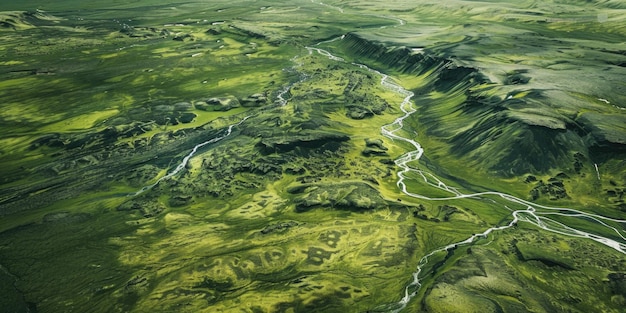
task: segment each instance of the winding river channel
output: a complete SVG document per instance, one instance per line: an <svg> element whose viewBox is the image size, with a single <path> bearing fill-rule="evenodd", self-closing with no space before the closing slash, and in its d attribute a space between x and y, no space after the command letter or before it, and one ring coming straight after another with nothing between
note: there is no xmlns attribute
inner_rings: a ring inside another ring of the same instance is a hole
<svg viewBox="0 0 626 313"><path fill-rule="evenodd" d="M149 185L143 187L137 191L127 195L130 197L134 197L152 189L153 188L163 181L167 180L175 176L185 168L189 161L197 152L201 148L207 145L213 144L221 141L232 135L234 127L238 126L254 115L247 115L237 122L228 126L223 134L211 139L195 145L192 149L181 161L176 167L165 175L157 179L157 181ZM286 105L288 101L284 96L289 93L293 85L301 81L306 78L302 78L300 81L287 85L278 92L276 101L274 102L274 106L282 106Z"/></svg>
<svg viewBox="0 0 626 313"><path fill-rule="evenodd" d="M395 163L399 168L397 185L404 194L414 198L432 201L446 201L465 198L470 198L482 201L488 196L502 199L499 203L504 210L510 211L512 220L508 224L489 228L480 233L471 236L461 241L449 244L429 252L421 258L416 269L412 275L412 281L405 287L404 294L400 301L380 306L377 310L397 313L402 311L417 294L422 284L421 279L429 274L422 274L422 269L428 264L429 258L438 253L457 248L458 246L471 244L479 239L485 238L493 232L511 228L519 222L526 222L544 230L568 236L591 239L626 255L626 220L612 218L568 208L551 207L530 202L508 194L494 191L464 194L456 188L447 185L435 175L410 164L417 164L424 153L424 149L416 140L402 136L397 133L404 128L404 121L416 112L412 102L415 93L405 89L394 81L387 75L361 64L352 64L378 74L381 78L380 84L405 98L399 106L404 115L398 118L394 122L381 127L381 133L390 139L405 142L414 148L396 159ZM449 193L451 196L436 198L410 192L405 181L409 179L409 174L416 174L421 177L424 183ZM550 218L550 216L556 216L572 218L594 223L614 234L618 240L575 228ZM346 62L341 58L333 55L328 51L317 48L307 47L310 53L314 51L335 61ZM395 17L377 16L394 20L399 23L392 27L405 26L405 21ZM344 35L322 43L345 39ZM513 205L524 208L515 210L509 207ZM337 7L332 7L344 14L344 9ZM312 0L312 2L327 6L326 4Z"/></svg>
<svg viewBox="0 0 626 313"><path fill-rule="evenodd" d="M413 138L405 137L399 134L404 127L404 121L417 111L413 107L413 92L405 89L385 74L361 64L351 63L355 66L372 72L381 77L380 84L405 98L398 106L404 113L393 122L381 127L381 133L388 138L408 144L412 149L396 159L395 164L399 167L397 185L405 195L418 199L433 201L446 201L465 198L469 198L479 201L491 201L500 205L502 209L510 212L511 220L507 224L491 227L458 242L452 243L434 250L421 257L409 283L399 301L382 305L377 310L389 312L401 312L417 294L424 278L430 274L422 272L432 256L461 246L471 244L480 239L486 238L489 234L510 228L520 222L530 223L541 229L567 236L591 239L626 255L626 220L612 218L568 208L552 207L533 203L505 193L493 191L466 194L453 187L446 184L434 174L424 170L416 165L424 153L423 147ZM252 116L246 116L238 122L231 125L219 136L196 145L175 168L152 184L144 187L128 196L136 196L151 189L163 181L175 176L184 169L190 159L201 147L218 142L230 136L233 132L233 128L240 125ZM449 196L436 198L409 191L405 181L416 175L425 184L449 193ZM599 234L571 227L551 217L566 217L585 221L614 234L613 239ZM315 47L305 47L311 53L317 53L337 62L346 62L343 58L336 56L325 50ZM284 97L296 82L285 87L278 93L275 105L285 106L288 100ZM325 43L337 40L343 40L343 36L323 42ZM404 25L404 21L394 18L400 25ZM342 14L342 8L334 7ZM329 6L318 1L317 4Z"/></svg>
<svg viewBox="0 0 626 313"><path fill-rule="evenodd" d="M421 258L414 273L412 282L406 286L403 298L398 302L388 306L389 312L400 312L418 292L421 285L420 275L423 267L427 264L430 257L437 253L453 249L461 245L471 244L478 239L487 237L490 233L509 228L520 222L528 222L544 230L568 236L590 239L612 248L621 253L626 254L626 232L608 224L610 223L626 225L626 220L612 218L568 208L550 207L533 203L508 194L494 191L477 193L463 194L456 189L448 186L431 173L411 166L409 164L420 159L425 151L418 142L413 139L404 137L397 134L403 127L403 122L415 112L411 102L413 93L404 89L397 84L389 80L387 75L382 74L381 84L405 96L404 100L400 105L401 110L406 114L398 118L392 123L381 127L382 134L391 139L403 141L413 146L414 150L407 152L394 162L399 168L397 185L404 194L415 198L433 201L444 201L465 198L481 199L485 196L491 195L499 197L504 200L502 208L511 211L512 220L508 224L489 228L481 233L475 234L464 240L451 244L432 251ZM577 218L595 222L614 233L623 241L619 241L589 232L576 229L548 217L553 215ZM448 197L434 198L408 191L405 181L411 172L415 173L422 177L424 183L445 191L452 194ZM516 210L511 210L507 204L523 205L526 209Z"/></svg>
<svg viewBox="0 0 626 313"><path fill-rule="evenodd" d="M533 203L505 193L494 191L464 194L456 188L447 185L434 174L414 166L424 153L424 149L415 139L402 136L398 134L404 127L404 121L416 112L412 102L414 93L405 89L385 74L361 64L351 63L355 66L369 71L381 77L380 82L382 86L399 94L405 99L398 105L404 114L396 119L391 123L381 127L381 133L391 139L407 143L413 148L394 161L399 168L397 186L405 194L413 198L432 201L446 201L467 198L483 201L489 196L499 199L502 209L510 211L511 221L504 225L492 227L458 242L452 243L429 252L420 259L416 269L413 273L411 282L407 285L400 301L382 306L378 310L390 312L400 312L417 294L421 286L422 279L430 273L422 273L422 269L427 265L431 256L464 245L472 244L479 239L485 238L493 232L508 229L520 222L526 222L534 225L544 230L568 236L590 239L614 249L619 252L626 254L626 220L612 218L568 208L551 207ZM222 135L196 145L182 160L174 169L151 185L147 185L129 196L136 196L151 189L163 181L175 176L184 169L190 159L201 147L218 142L230 136L233 132L233 128L242 124L252 116L246 116L236 123L230 125ZM594 233L574 228L549 217L558 216L580 219L594 223L616 234L617 240ZM409 174L418 175L423 183L447 192L451 196L436 198L410 192L405 182L409 179ZM343 58L336 56L325 50L315 47L305 47L311 53L317 53L337 62L346 62ZM277 96L276 105L282 106L286 105L288 100L284 97L295 83L287 86L281 90ZM513 210L512 206L523 207L523 209ZM625 226L620 229L610 224ZM343 40L342 36L332 40Z"/></svg>
<svg viewBox="0 0 626 313"><path fill-rule="evenodd" d="M434 254L456 248L462 245L467 245L484 238L493 232L508 229L520 222L526 222L534 225L544 230L568 236L590 239L612 248L621 253L626 254L626 231L609 224L626 226L626 220L612 218L568 208L551 207L533 203L505 193L494 191L464 194L456 188L446 185L436 175L409 164L416 164L424 153L424 149L416 140L399 135L398 132L403 129L405 120L417 111L413 108L412 100L414 93L405 89L394 81L387 75L361 64L352 64L375 73L381 77L380 83L385 87L401 95L405 98L399 106L404 115L396 119L393 123L382 126L381 131L383 135L391 139L401 141L409 144L414 148L396 159L395 163L399 168L397 185L404 194L414 198L432 201L446 201L465 198L470 198L482 201L487 196L494 196L501 199L502 208L511 212L512 219L508 224L489 228L480 233L475 234L461 241L446 245L430 252L421 258L415 271L412 275L412 280L405 288L404 294L400 301L382 306L382 311L395 312L401 312L406 306L417 294L422 284L421 279L428 274L422 274L422 270ZM577 229L549 217L560 216L580 219L593 222L616 234L620 241L594 233ZM448 197L435 198L410 192L405 182L408 178L410 173L415 174L422 178L424 183L449 193ZM346 62L341 58L333 55L329 52L319 48L307 47L310 53L315 52L337 62ZM525 209L512 210L509 205L521 206Z"/></svg>
<svg viewBox="0 0 626 313"><path fill-rule="evenodd" d="M182 160L175 168L164 176L160 177L155 183L145 186L136 192L130 194L127 196L133 197L143 193L150 190L156 186L161 182L170 178L176 175L184 169L188 162L196 153L201 147L218 142L226 138L231 135L234 127L241 124L251 116L247 116L243 118L243 119L236 123L229 125L226 130L225 133L219 136L203 142L194 146L194 147Z"/></svg>

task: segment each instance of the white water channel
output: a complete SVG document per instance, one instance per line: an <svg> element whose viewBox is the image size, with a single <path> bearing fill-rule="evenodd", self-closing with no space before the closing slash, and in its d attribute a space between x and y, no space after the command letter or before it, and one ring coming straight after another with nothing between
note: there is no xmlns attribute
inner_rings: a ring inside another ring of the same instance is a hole
<svg viewBox="0 0 626 313"><path fill-rule="evenodd" d="M445 201L466 198L481 200L486 196L497 196L507 203L525 206L523 210L514 210L502 203L502 209L510 211L512 219L508 224L489 228L481 233L475 234L462 241L450 244L432 251L422 257L412 275L412 280L405 288L404 294L400 301L382 306L382 311L395 312L401 312L417 294L421 286L422 270L434 254L452 249L462 245L470 244L478 239L487 237L490 233L509 228L519 222L527 222L547 231L569 236L590 239L612 248L621 253L626 254L626 232L623 227L619 229L609 224L626 225L626 220L610 218L595 214L586 213L575 209L551 207L537 204L507 194L494 191L468 194L464 194L456 188L447 185L433 174L410 165L415 163L422 157L424 150L418 142L411 138L403 137L397 133L404 128L404 120L410 117L415 111L412 104L413 93L405 89L395 82L387 75L361 64L352 64L381 76L381 85L401 95L404 99L399 106L404 115L398 118L392 123L381 127L382 134L390 139L404 142L412 146L412 150L399 157L394 163L399 167L397 186L404 194L419 199L434 201ZM151 189L163 181L175 176L184 169L190 159L201 147L221 141L232 134L233 128L241 124L252 116L247 116L238 122L229 126L223 135L198 144L191 150L173 170L153 183L128 196L136 196ZM561 216L584 219L588 221L592 221L615 233L623 241L619 241L596 234L576 229L548 217L551 216ZM423 183L450 193L450 197L435 198L410 192L405 182L408 178L409 173L416 174L423 179ZM307 47L309 53L316 52L338 62L346 61L321 48ZM284 97L291 88L292 84L282 89L278 95L276 104L280 106L286 105L287 101ZM345 36L327 41L341 40Z"/></svg>
<svg viewBox="0 0 626 313"><path fill-rule="evenodd" d="M527 207L522 210L513 210L503 203L503 208L511 212L512 220L507 225L492 227L479 234L475 234L462 241L456 242L432 251L421 258L410 282L405 288L404 295L400 301L382 306L383 311L396 312L401 312L417 294L421 286L420 276L423 267L427 264L430 257L437 253L453 249L461 245L473 243L477 238L485 238L492 232L509 228L521 221L530 223L542 229L568 236L590 239L612 248L621 253L626 254L626 227L617 228L608 224L626 225L626 220L610 218L599 215L586 213L575 209L551 207L537 204L503 193L493 191L469 194L463 194L456 188L448 186L432 173L417 168L413 168L409 164L420 159L425 151L417 141L397 134L404 126L404 121L415 112L412 103L413 93L389 79L388 75L379 72L361 64L353 64L360 67L376 73L381 76L381 84L403 96L405 100L399 105L404 114L392 123L381 127L381 133L388 138L405 142L411 145L414 149L404 154L394 161L399 168L397 185L404 194L419 199L434 201L445 201L464 198L472 198L479 199L488 195L500 197L507 202ZM616 233L622 242L596 234L576 229L549 218L550 215L563 216L583 219L592 221ZM405 182L410 173L416 174L423 179L423 183L450 193L450 197L434 198L410 192ZM333 60L343 62L342 58L333 55L329 52L318 48L307 48L310 52L315 51ZM399 23L393 27L406 25L405 21L391 16L391 18ZM600 176L597 164L594 164L599 181ZM344 39L344 35L326 42ZM343 13L343 8L334 7ZM385 16L377 17L390 18Z"/></svg>
<svg viewBox="0 0 626 313"><path fill-rule="evenodd" d="M612 248L621 253L626 254L626 233L625 228L619 229L608 224L613 223L626 225L626 220L612 218L568 208L551 207L537 204L516 197L511 195L495 191L464 194L456 188L448 186L433 174L410 165L415 163L422 157L424 150L420 144L413 139L401 136L397 133L403 129L405 119L409 118L415 111L412 104L414 93L405 89L398 84L391 80L389 76L364 65L352 63L354 65L375 73L381 77L381 85L401 95L405 98L399 106L404 115L396 119L392 124L384 125L381 129L382 134L390 139L404 142L409 144L414 148L394 161L399 168L397 185L404 194L414 198L433 201L446 201L465 198L482 199L486 196L498 196L507 203L523 206L527 208L520 210L512 210L506 204L502 204L502 208L511 212L512 219L508 224L489 228L482 232L471 236L464 240L447 245L432 251L422 257L418 263L416 270L412 275L412 280L405 288L404 294L400 301L382 306L382 310L395 313L402 311L417 294L421 286L422 270L434 254L457 248L458 246L470 244L479 239L487 237L490 233L510 228L520 222L527 222L548 231L568 236L590 239ZM584 219L588 221L592 221L615 233L623 241L619 241L596 234L574 228L552 219L547 216L561 216ZM434 198L414 193L409 191L405 182L408 178L408 173L413 173L422 178L424 183L449 193L449 197ZM314 51L335 61L346 62L341 58L333 55L329 52L319 48L307 47L310 53Z"/></svg>
<svg viewBox="0 0 626 313"><path fill-rule="evenodd" d="M171 172L160 178L154 183L143 187L139 190L128 195L130 197L134 197L152 189L153 188L163 181L175 176L185 168L191 158L195 155L199 148L221 141L231 135L234 127L239 126L253 115L246 116L236 123L229 125L225 133L221 136L208 140L196 145L192 149ZM277 95L277 99L275 102L275 106L285 106L288 101L285 96L291 89L291 88L295 83L286 85L283 89L281 89Z"/></svg>
<svg viewBox="0 0 626 313"><path fill-rule="evenodd" d="M241 124L251 116L246 116L241 120L234 124L229 125L224 135L219 136L203 142L194 146L194 147L182 160L175 168L164 176L158 179L155 183L145 186L136 192L128 195L129 197L133 197L143 193L150 190L156 186L161 182L170 178L176 175L184 169L191 157L193 157L198 150L200 148L204 146L218 142L226 138L232 134L233 128Z"/></svg>

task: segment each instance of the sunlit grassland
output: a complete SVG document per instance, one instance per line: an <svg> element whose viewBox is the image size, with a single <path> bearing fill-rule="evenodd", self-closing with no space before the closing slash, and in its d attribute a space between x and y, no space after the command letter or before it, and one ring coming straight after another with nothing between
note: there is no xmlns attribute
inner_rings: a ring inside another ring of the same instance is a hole
<svg viewBox="0 0 626 313"><path fill-rule="evenodd" d="M82 40L60 43L51 38L45 39L49 44L45 49L37 42L21 43L13 42L10 54L31 59L27 68L24 62L5 61L10 77L2 82L3 118L3 142L12 145L4 145L4 159L8 161L12 155L16 155L14 166L2 168L12 171L21 166L29 167L34 165L15 153L43 155L28 151L28 143L52 130L57 133L70 133L93 129L103 129L107 119L156 99L175 99L192 102L196 99L228 95L244 97L253 93L265 92L274 85L284 84L286 80L283 69L290 66L289 58L297 51L287 46L270 46L266 43L253 39L244 43L239 41L245 38L240 35L209 36L199 29L199 40L189 43L172 44L171 38L127 38L119 33L115 34L104 28L89 34L96 37L92 41ZM186 127L200 126L216 117L242 112L241 109L223 114L196 111L198 117ZM31 29L27 36L34 38L42 34L62 36L66 30L54 28L40 32ZM63 58L54 57L53 52L64 52ZM172 31L187 31L191 27L181 27ZM43 74L34 76L27 76L29 72ZM249 70L254 71L247 76L241 74ZM184 127L180 125L168 129L176 130ZM72 45L78 46L77 50L70 49ZM219 77L208 73L219 72ZM218 56L226 52L228 56ZM262 74L256 74L261 68Z"/></svg>
<svg viewBox="0 0 626 313"><path fill-rule="evenodd" d="M72 253L47 255L51 270L70 279L76 277L70 271L85 275L78 286L89 284L90 297L70 297L78 291L71 289L51 295L44 291L51 281L44 280L29 286L43 291L30 293L43 310L98 303L104 307L149 309L163 306L163 300L168 298L168 309L190 301L186 295L213 293L211 283L204 285L207 277L221 284L230 281L237 286L248 286L225 299L218 294L191 303L198 308L220 300L211 307L230 309L248 299L265 299L250 302L271 311L279 302L294 301L296 307L312 307L320 294L353 293L363 309L377 305L377 299L401 292L402 285L394 285L393 289L379 287L387 284L391 277L405 277L413 268L412 264L392 254L398 252L396 219L407 212L368 213L350 220L350 213L321 210L304 215L295 213L285 199L284 183L267 182L267 186L276 186L273 192L241 191L229 201L200 197L186 208L165 207L162 219L118 212L114 209L127 200L125 195L165 174L167 169L150 170L157 175L130 182L105 180L96 190L34 210L10 221L3 229L38 220L46 221L40 227L53 228L57 220L67 226L67 231L48 238L63 238L68 245L79 242L85 233L71 231L89 223L93 247L108 247L102 251L119 251L118 256L91 255L103 259L99 263L80 256L84 249ZM108 121L154 100L190 101L203 97L228 96L244 97L261 91L273 94L291 78L281 70L294 66L290 59L303 51L283 46L271 46L259 39L247 39L239 35L202 36L194 42L173 42L167 38L130 39L107 35L109 40L119 40L118 46L82 48L73 60L98 60L87 68L77 67L62 68L71 79L54 81L59 88L63 82L69 86L55 94L42 90L27 107L37 107L37 99L45 99L49 104L42 120L28 120L30 139L22 142L24 149L29 149L28 142L52 130L64 134L79 133L86 128L104 130ZM135 145L139 140L152 138L160 133L195 128L220 118L243 113L246 109L236 109L226 112L195 112L197 116L190 124L158 127L131 138L120 139L119 144ZM344 131L362 131L352 154L357 157L366 136L380 136L380 130L344 118L345 111L333 109L336 123L346 124ZM278 221L293 219L303 226L288 236L259 237L259 230L268 225L268 219ZM372 249L391 254L386 261L403 266L403 272L396 267L378 271L378 251L363 260L370 263L367 270L346 261ZM116 277L134 280L124 289L116 279L97 281L95 285L84 280L98 277L87 270L76 272L84 263L101 273L117 272ZM324 231L340 231L337 235L354 233L350 241L336 237L340 245L327 241L307 247ZM319 274L302 282L304 293L296 298L292 288L281 287L284 280L294 280L309 272ZM154 201L167 204L174 198L169 185L159 185L150 193L162 193ZM37 276L54 277L48 270L33 266L31 271L21 276L23 281L29 281ZM328 273L319 272L315 251L330 255ZM367 277L375 270L379 277L371 283L333 272L351 272L357 277ZM369 248L369 238L384 238L390 244ZM380 88L377 92L391 103L402 99ZM193 177L201 163L197 158L191 160L188 177ZM24 84L14 80L15 94L26 91ZM15 119L26 112L7 111L6 119ZM255 177L238 173L237 180L255 182ZM378 219L389 225L376 230L370 225ZM373 119L378 124L391 121L394 117L390 115ZM134 281L139 276L151 279L151 287L145 287L140 280ZM50 159L46 148L38 148L32 151ZM42 87L51 83L47 76L37 76ZM27 257L28 251L8 257L13 260ZM75 82L82 82L86 88L68 87ZM154 296L139 300L139 295L147 292ZM336 225L338 217L343 217L345 226ZM372 85L378 85L379 77L371 78ZM286 177L286 184L293 184L293 178ZM211 43L197 47L204 40ZM308 291L307 283L316 287ZM345 286L336 287L338 282L344 282ZM135 247L140 241L145 248ZM106 295L112 295L113 301L107 300ZM60 71L50 77L60 77ZM51 112L66 115L56 117ZM92 96L81 100L83 94ZM99 108L103 113L92 113ZM176 160L168 162L171 167Z"/></svg>
<svg viewBox="0 0 626 313"><path fill-rule="evenodd" d="M602 158L588 158L575 176L571 164L548 171L506 175L488 166L500 162L501 154L488 154L489 139L473 152L451 142L492 116L489 106L514 110L501 116L518 118L516 125L505 120L489 134L513 143L527 135L523 121L560 128L561 121L591 114L602 128L621 130L618 117L621 93L607 93L624 85L605 83L588 93L598 77L621 78L616 42L623 37L614 9L588 13L566 4L552 14L554 2L497 3L408 1L383 2L331 1L326 6L314 1L111 2L106 4L69 1L54 3L31 0L1 5L2 10L43 9L50 17L38 22L27 16L14 29L0 29L0 173L3 191L0 205L13 211L0 219L0 263L10 274L10 290L42 311L335 312L365 312L400 300L421 258L429 252L512 221L511 211L528 209L525 205L510 203L496 195L444 200L425 200L406 195L398 189L395 159L414 148L408 143L383 137L381 127L401 117L403 96L381 85L381 76L351 63L361 63L387 74L402 87L415 93L412 106L416 111L396 134L418 141L426 149L423 158L408 165L435 174L444 184L467 194L492 190L528 199L539 181L561 180L569 197L535 200L544 205L569 207L620 218L616 207L623 178L623 162L609 154ZM520 311L615 310L626 302L610 288L607 275L624 269L624 257L593 241L550 233L522 223L451 251L436 253L422 269L423 286L406 311L446 312L455 309ZM409 172L405 181L408 192L441 199L454 195L427 184L418 172ZM142 193L134 193L170 173L196 145L224 134L229 126L240 122L225 139L199 148L180 173ZM550 216L571 226L619 240L616 234L589 220ZM318 45L347 60L339 62L304 48L343 35L345 39ZM421 60L419 66L402 68L390 55L407 47L394 57ZM464 77L446 71L471 66L477 73ZM570 23L569 18L603 18L605 22ZM214 104L225 99L241 104L231 108ZM499 146L502 153L518 151L513 144ZM603 60L606 71L592 71ZM467 109L467 101L486 101ZM250 103L251 94L267 99ZM279 93L288 103L277 107ZM563 82L563 74L581 78ZM357 40L362 52L349 48ZM471 157L484 149L486 158ZM597 118L598 114L613 114L610 119Z"/></svg>

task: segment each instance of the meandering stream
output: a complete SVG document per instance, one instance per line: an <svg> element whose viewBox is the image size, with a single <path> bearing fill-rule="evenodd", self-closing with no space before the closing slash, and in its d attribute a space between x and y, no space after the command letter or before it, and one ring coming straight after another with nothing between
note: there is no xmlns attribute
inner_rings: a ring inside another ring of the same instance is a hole
<svg viewBox="0 0 626 313"><path fill-rule="evenodd" d="M399 168L397 185L404 194L415 198L433 201L446 201L464 198L470 198L480 200L487 196L497 196L503 200L502 208L511 211L512 220L508 224L489 228L464 240L447 245L430 252L421 258L415 271L412 275L412 281L405 287L405 291L400 301L382 306L382 310L392 312L401 312L417 294L422 284L421 280L424 276L421 271L428 262L430 257L437 253L475 242L477 239L486 238L490 233L510 228L520 222L528 222L544 230L568 236L590 239L612 248L621 253L626 254L626 232L610 225L609 222L626 225L626 220L612 218L568 208L550 207L533 203L508 194L494 191L465 194L453 187L447 185L434 174L410 165L416 163L423 155L424 149L416 140L399 135L398 132L403 129L405 120L416 112L412 104L413 93L391 80L389 76L364 65L352 63L354 65L375 73L381 77L381 85L401 95L405 98L399 106L404 115L397 118L393 123L380 127L383 135L393 140L402 141L411 145L413 149L396 159L395 163ZM577 229L564 224L548 217L552 215L570 217L592 221L606 228L623 240L622 242L593 233ZM408 191L406 182L409 173L416 173L426 184L452 194L448 197L434 198ZM307 47L310 53L314 51L335 61L346 62L341 58L333 55L329 52L319 48ZM525 206L527 208L520 210L512 210L505 203Z"/></svg>
<svg viewBox="0 0 626 313"><path fill-rule="evenodd" d="M469 198L483 201L487 196L499 199L502 209L510 211L511 221L504 225L495 226L488 228L481 233L474 234L463 240L439 248L429 252L420 259L416 269L412 274L411 282L404 288L404 294L399 301L383 305L378 309L391 312L401 312L417 294L422 284L422 279L429 274L423 274L422 270L428 263L430 257L437 253L469 244L486 237L493 232L508 229L520 222L526 222L548 231L568 236L591 239L626 255L626 227L619 229L613 225L626 225L626 220L612 218L568 208L550 207L533 203L508 194L495 191L465 194L454 187L446 184L434 174L411 164L417 164L424 153L424 149L415 139L402 136L398 133L404 128L404 121L416 112L412 102L414 96L413 92L405 89L394 81L387 75L361 64L352 63L353 65L372 72L381 77L380 82L382 86L397 93L404 98L399 107L404 114L396 119L391 123L381 127L381 133L388 138L406 143L413 148L394 161L399 168L397 186L405 195L418 199L433 201L446 201L465 198ZM196 145L182 160L174 169L153 183L142 188L128 196L136 196L151 189L163 181L175 176L184 169L188 162L201 147L218 142L230 136L233 132L233 128L240 125L248 119L251 115L245 117L236 123L229 125L225 132L219 136ZM577 229L549 217L558 216L581 219L593 222L613 233L618 240L603 236L599 234ZM451 196L435 198L409 191L406 182L410 174L415 174L422 179L423 183L447 192ZM315 47L305 47L311 53L315 52L337 62L347 62L342 58L334 55L328 51ZM287 101L284 97L296 82L288 85L279 92L275 104L282 106L286 105ZM525 209L512 210L508 205L521 206ZM341 40L346 36L342 36L328 41Z"/></svg>
<svg viewBox="0 0 626 313"><path fill-rule="evenodd" d="M412 280L405 288L404 294L400 301L384 305L379 308L383 311L396 312L401 312L417 294L421 286L422 270L427 264L430 257L437 253L452 249L462 245L470 244L480 238L486 238L490 233L512 227L519 222L527 222L548 231L568 236L591 239L626 255L626 227L619 229L608 224L609 222L620 225L626 225L626 220L612 218L568 208L551 207L537 204L516 197L511 195L495 191L465 194L453 187L447 185L435 175L409 164L416 164L425 151L418 142L411 138L403 137L397 133L404 128L404 120L410 117L415 111L412 104L414 94L393 81L385 74L361 64L353 64L380 75L382 85L405 97L399 106L404 115L398 118L392 123L381 127L381 133L390 139L402 141L411 145L414 149L397 158L394 163L399 167L397 186L404 194L415 198L433 201L445 201L464 198L471 198L479 200L486 196L496 196L503 200L502 208L511 212L512 219L508 224L489 228L479 234L475 234L464 240L450 244L430 252L421 258L415 271L412 275ZM615 233L622 241L617 240L571 227L548 217L549 216L563 216L591 221ZM449 193L449 197L434 198L408 191L406 182L410 173L420 176L424 183ZM335 56L323 49L308 47L309 52L315 51L335 61L345 62L342 58ZM508 207L506 203L525 206L525 209L515 210ZM405 21L391 16L399 23L393 27L404 26ZM339 7L333 7L343 14L345 11ZM346 36L342 36L328 41L341 40ZM600 175L594 163L599 180ZM329 5L318 2L318 4Z"/></svg>
<svg viewBox="0 0 626 313"><path fill-rule="evenodd" d="M174 169L158 179L153 184L147 185L135 192L127 195L130 197L134 197L152 189L153 188L163 181L173 177L182 171L188 163L191 158L195 155L199 148L222 141L231 135L233 131L233 128L240 125L248 119L254 116L252 114L244 117L236 123L229 125L223 135L219 136L195 145L192 149L181 161ZM274 106L285 106L288 101L285 97L289 92L294 84L300 82L306 78L302 78L301 80L295 83L288 84L279 91L276 97L276 101L274 102Z"/></svg>
<svg viewBox="0 0 626 313"><path fill-rule="evenodd" d="M219 136L203 142L194 146L194 147L182 160L175 168L164 176L160 178L152 184L145 186L136 192L128 195L128 196L133 197L143 193L150 190L156 186L161 182L170 178L176 175L185 168L190 158L194 156L198 149L204 146L218 142L226 138L231 135L234 127L241 124L251 116L247 116L243 118L243 119L236 123L229 125L226 131L223 135Z"/></svg>

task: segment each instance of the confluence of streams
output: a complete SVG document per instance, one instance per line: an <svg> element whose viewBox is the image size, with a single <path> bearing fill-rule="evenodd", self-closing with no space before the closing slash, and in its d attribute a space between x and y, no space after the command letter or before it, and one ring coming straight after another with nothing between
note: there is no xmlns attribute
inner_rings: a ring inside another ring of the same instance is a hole
<svg viewBox="0 0 626 313"><path fill-rule="evenodd" d="M511 212L512 220L508 224L489 228L481 233L475 234L464 240L450 244L430 252L421 258L415 271L412 275L413 279L405 288L404 295L400 301L382 306L383 310L396 313L404 309L421 287L420 275L423 267L428 263L428 259L436 253L456 248L461 245L470 244L480 238L486 238L491 232L507 229L519 222L527 222L548 231L568 236L590 239L626 254L626 232L608 224L609 222L626 224L626 220L616 219L568 208L550 207L533 203L508 194L494 191L466 194L461 193L458 189L448 186L433 174L410 166L409 163L417 161L422 157L424 150L416 140L396 134L404 128L404 120L416 112L412 105L413 92L407 90L391 80L389 76L364 65L353 63L354 65L375 73L381 77L381 85L403 96L404 100L400 105L403 115L390 124L381 127L382 134L388 138L405 142L411 145L414 149L404 154L394 161L399 168L397 185L404 194L414 198L433 201L443 201L466 198L480 199L488 195L497 196L510 203L527 207L521 210L513 210L504 204L503 207ZM621 242L592 233L576 229L549 218L547 215L556 215L591 220L605 227L614 232L625 242ZM452 194L448 197L433 198L408 191L405 181L410 173L415 173L422 177L424 183ZM310 53L314 51L335 61L346 62L342 58L335 56L323 49L307 47ZM341 40L344 36L336 39Z"/></svg>
<svg viewBox="0 0 626 313"><path fill-rule="evenodd" d="M381 76L381 85L396 92L405 97L399 108L405 113L392 123L381 127L382 134L389 139L406 142L415 148L396 159L395 163L399 168L397 185L404 194L414 198L433 201L442 201L466 198L480 199L481 196L497 196L510 203L527 207L521 210L510 209L507 205L502 205L505 209L511 211L512 221L505 225L490 228L481 233L473 235L462 241L456 242L432 251L421 258L413 275L413 279L405 288L404 295L400 301L382 306L378 309L395 313L402 311L417 293L421 286L420 275L423 267L427 264L430 257L439 252L454 249L460 245L470 244L479 238L486 238L491 232L510 228L518 222L527 222L548 231L572 237L587 238L603 244L620 252L626 254L626 231L615 228L607 223L626 224L626 220L616 219L568 208L559 208L540 205L504 193L492 191L468 194L463 194L453 187L448 186L433 174L410 166L409 163L419 160L425 151L417 141L397 134L404 127L404 121L416 111L411 104L414 93L405 89L398 84L390 80L389 76L361 64L353 64L377 74ZM625 242L620 242L613 239L576 229L546 217L550 215L563 216L584 219L597 223L616 233ZM434 198L410 192L405 182L409 173L414 173L423 179L423 182L431 186L448 192L452 196L440 198ZM307 48L310 52L315 51L335 61L346 62L341 58L333 55L328 51L317 48ZM398 21L396 27L405 25L405 21L394 17L378 16ZM314 3L327 6L338 10L342 14L346 14L342 8L329 5L311 0ZM345 35L318 44L344 39ZM599 180L600 176L596 164L594 164Z"/></svg>
<svg viewBox="0 0 626 313"><path fill-rule="evenodd" d="M551 207L537 204L503 193L494 191L466 194L461 193L458 189L448 186L433 174L411 166L409 163L417 161L422 157L424 150L416 140L396 134L404 128L404 120L416 112L412 104L414 93L405 89L391 80L389 76L361 64L351 63L354 65L372 72L381 77L381 85L403 96L404 100L399 106L404 115L398 118L391 123L381 127L381 131L384 136L393 140L397 140L410 144L414 149L401 156L394 162L399 168L397 185L404 194L414 198L432 201L443 201L466 198L481 199L485 196L496 196L501 198L507 203L525 206L525 209L513 210L503 203L502 207L511 212L512 220L508 224L489 228L481 233L475 234L464 240L450 244L430 252L421 258L415 271L412 275L412 280L405 288L404 294L400 301L380 306L380 310L397 313L404 309L407 305L417 294L421 286L420 276L423 267L427 264L430 257L439 252L454 249L461 245L472 244L476 239L485 238L492 232L507 229L519 222L528 222L542 229L567 236L591 239L612 248L621 253L626 254L626 232L608 224L610 223L626 224L626 220L616 219L568 208ZM128 196L136 196L153 188L161 182L174 176L184 169L189 160L201 147L221 141L232 134L233 128L241 124L252 116L246 116L238 122L229 126L224 134L196 145L182 160L176 168L150 185L144 187ZM616 233L624 242L619 241L596 234L576 229L548 217L554 215L585 219L599 224ZM405 182L409 173L414 173L421 177L426 184L450 193L450 197L434 198L410 192ZM346 62L342 58L335 56L323 49L312 47L306 47L310 54L316 52L338 62ZM287 86L279 92L276 104L283 107L287 102L283 97L295 83ZM343 36L325 42L343 40Z"/></svg>

